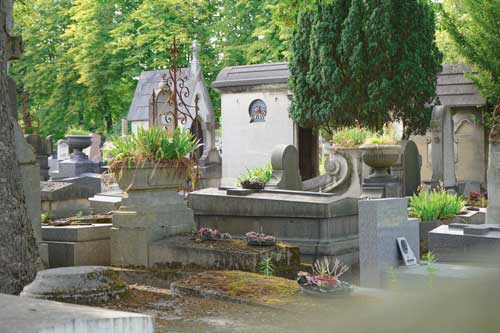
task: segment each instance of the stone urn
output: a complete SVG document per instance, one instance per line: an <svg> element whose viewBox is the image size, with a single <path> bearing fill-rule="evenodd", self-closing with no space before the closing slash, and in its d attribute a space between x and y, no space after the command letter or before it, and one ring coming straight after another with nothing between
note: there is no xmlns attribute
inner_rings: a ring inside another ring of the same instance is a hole
<svg viewBox="0 0 500 333"><path fill-rule="evenodd" d="M72 157L77 158L86 158L86 156L83 152L83 148L84 149L88 147L92 144L91 137L90 135L67 135L66 137L66 141L71 149L73 150Z"/></svg>
<svg viewBox="0 0 500 333"><path fill-rule="evenodd" d="M392 176L388 173L388 169L397 163L401 152L401 145L388 145L370 144L366 144L359 147L362 151L362 158L365 164L373 168L373 173L368 177L369 179L378 178L391 178Z"/></svg>
<svg viewBox="0 0 500 333"><path fill-rule="evenodd" d="M190 175L190 166L188 162L176 160L161 162L149 162L126 164L119 165L114 168L114 176L121 190L126 192L146 190L165 189L178 189L184 187Z"/></svg>

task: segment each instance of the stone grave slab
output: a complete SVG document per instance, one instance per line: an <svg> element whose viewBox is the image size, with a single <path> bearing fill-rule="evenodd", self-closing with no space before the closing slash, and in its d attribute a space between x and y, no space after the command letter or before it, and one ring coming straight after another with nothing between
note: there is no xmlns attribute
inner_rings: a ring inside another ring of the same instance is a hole
<svg viewBox="0 0 500 333"><path fill-rule="evenodd" d="M90 189L74 183L46 181L46 182L40 182L41 194L41 208L42 212L46 213L52 218L62 218L72 216L79 212L90 212L90 204L88 200L95 192Z"/></svg>
<svg viewBox="0 0 500 333"><path fill-rule="evenodd" d="M109 267L97 266L81 266L79 267L72 267L56 268L40 271L38 272L34 281L23 289L20 296L33 298L59 301L91 304L97 302L106 302L113 299L126 292L128 288L126 284L119 278L119 274Z"/></svg>
<svg viewBox="0 0 500 333"><path fill-rule="evenodd" d="M273 170L272 176L266 187L271 189L273 188L287 190L302 190L302 182L299 170L299 154L294 145L278 145L273 149L271 156L271 163Z"/></svg>
<svg viewBox="0 0 500 333"><path fill-rule="evenodd" d="M492 224L472 225L455 223L448 225L443 225L433 230L429 234L429 248L439 261L462 262L470 262L479 263L485 265L496 265L500 260L500 225Z"/></svg>
<svg viewBox="0 0 500 333"><path fill-rule="evenodd" d="M258 273L261 260L265 258L272 258L275 266L275 275L295 278L297 273L300 269L300 256L298 247L285 244L279 244L275 246L248 246L244 240L216 241L212 241L196 242L188 237L175 237L158 241L151 244L149 248L150 254L150 266L158 265L159 267L173 265L180 265L184 267L193 266L209 270L238 270Z"/></svg>
<svg viewBox="0 0 500 333"><path fill-rule="evenodd" d="M154 333L154 319L148 315L109 310L105 309L57 302L31 298L0 294L0 331L16 333L80 333L84 332L101 333L117 332L122 333Z"/></svg>

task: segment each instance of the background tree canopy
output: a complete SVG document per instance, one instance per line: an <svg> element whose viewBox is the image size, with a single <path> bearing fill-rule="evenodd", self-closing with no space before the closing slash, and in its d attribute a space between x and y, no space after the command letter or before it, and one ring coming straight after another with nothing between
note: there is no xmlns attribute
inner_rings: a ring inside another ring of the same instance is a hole
<svg viewBox="0 0 500 333"><path fill-rule="evenodd" d="M366 0L336 0L331 3L320 3L317 9L300 15L297 29L292 42L292 55L290 63L291 79L290 83L294 96L291 114L298 123L330 129L359 124L378 130L387 122L395 120L402 121L406 136L425 133L430 117L430 110L426 105L435 98L436 76L441 70L442 56L435 43L435 28L434 9L430 2L418 0L388 0L384 1Z"/></svg>
<svg viewBox="0 0 500 333"><path fill-rule="evenodd" d="M441 58L434 44L434 16L430 0L399 1L395 0L88 0L17 0L15 10L16 28L25 40L25 53L23 59L12 64L10 71L18 83L19 104L25 115L30 114L37 131L44 135L54 134L61 138L69 127L81 127L90 131L115 133L119 131L120 119L126 116L140 71L159 69L170 65L168 49L175 34L183 52L179 65L187 65L190 54L188 47L195 38L202 46L201 61L209 85L224 66L289 60L293 49L291 67L296 79L291 83L297 92L292 116L300 122L319 121L329 125L350 124L354 118L370 124L379 124L386 121L387 110L393 110L393 116L404 121L410 131L417 131L424 127L428 113L423 110L423 103L433 96L435 87L434 76ZM470 60L461 49L457 33L489 34L497 41L495 31L472 29L456 20L481 23L496 22L489 13L498 13L498 0L468 0L464 2L489 4L488 9L459 4L465 1L446 0L444 5L451 19L439 25L437 39L447 61ZM210 91L217 112L220 104L218 93ZM482 76L481 82L485 88L487 76ZM471 10L482 14L475 15L467 14ZM454 31L451 22L459 22Z"/></svg>

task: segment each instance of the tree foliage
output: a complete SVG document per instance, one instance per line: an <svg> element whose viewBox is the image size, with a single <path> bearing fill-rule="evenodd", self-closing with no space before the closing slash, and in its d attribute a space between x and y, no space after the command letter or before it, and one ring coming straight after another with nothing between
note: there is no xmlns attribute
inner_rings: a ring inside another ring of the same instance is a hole
<svg viewBox="0 0 500 333"><path fill-rule="evenodd" d="M404 1L388 0L335 0L331 2L319 2L317 8L299 15L299 25L293 37L290 68L291 74L291 88L294 93L291 115L298 122L306 125L321 126L331 129L360 123L374 129L380 129L384 123L395 120L402 121L406 136L425 131L430 114L426 104L435 99L436 76L440 70L442 56L435 44L435 27L433 6L428 2L419 0Z"/></svg>
<svg viewBox="0 0 500 333"><path fill-rule="evenodd" d="M481 93L488 101L491 106L500 102L500 0L445 0L440 11L442 18L441 22L454 44L453 47L468 63L474 66L477 72L472 78L479 88Z"/></svg>

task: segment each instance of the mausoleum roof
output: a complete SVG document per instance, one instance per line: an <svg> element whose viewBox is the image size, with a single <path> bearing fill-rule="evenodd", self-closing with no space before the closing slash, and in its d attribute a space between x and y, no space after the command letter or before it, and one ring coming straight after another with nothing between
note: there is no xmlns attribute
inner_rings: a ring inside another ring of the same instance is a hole
<svg viewBox="0 0 500 333"><path fill-rule="evenodd" d="M281 63L276 63L225 67L218 75L216 79L211 85L216 89L220 89L236 87L250 86L270 84L287 84L289 74L288 63L285 62Z"/></svg>
<svg viewBox="0 0 500 333"><path fill-rule="evenodd" d="M471 68L464 64L445 64L441 73L438 74L436 91L442 105L447 105L456 107L481 106L485 104L485 99L480 95L478 90L473 81L466 78L464 74L469 72L473 72ZM238 66L225 67L218 75L216 79L211 85L216 89L221 90L239 87L275 84L287 84L289 74L288 63L278 63Z"/></svg>
<svg viewBox="0 0 500 333"><path fill-rule="evenodd" d="M487 102L480 94L474 82L466 78L464 74L467 73L473 73L473 70L468 66L464 64L445 64L441 73L438 74L436 91L441 104L455 107L482 106Z"/></svg>
<svg viewBox="0 0 500 333"><path fill-rule="evenodd" d="M168 70L157 70L153 71L145 71L141 73L128 114L127 120L132 121L145 121L149 120L149 107L150 99L154 90L157 91L159 88L159 84L162 80L164 74L168 73ZM181 68L181 77L187 77L186 86L191 90L195 83L191 78L190 72L190 68Z"/></svg>

